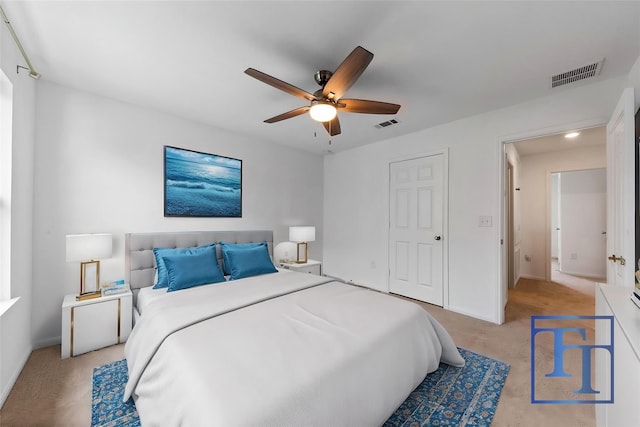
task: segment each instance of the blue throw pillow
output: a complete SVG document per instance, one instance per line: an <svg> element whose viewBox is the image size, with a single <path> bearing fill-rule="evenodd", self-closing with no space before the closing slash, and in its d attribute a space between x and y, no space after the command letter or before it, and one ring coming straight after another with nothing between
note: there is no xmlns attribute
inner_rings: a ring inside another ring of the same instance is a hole
<svg viewBox="0 0 640 427"><path fill-rule="evenodd" d="M173 256L183 254L197 254L201 252L213 249L215 255L215 243L211 244L197 247L181 248L154 248L153 250L156 262L157 274L157 282L154 284L153 289L167 288L169 284L166 267L163 258L166 256Z"/></svg>
<svg viewBox="0 0 640 427"><path fill-rule="evenodd" d="M229 267L229 262L227 254L229 250L242 250L265 246L268 255L268 247L266 241L264 242L252 243L234 244L222 242L219 243L221 248L223 261L223 270L225 275L230 275L231 271Z"/></svg>
<svg viewBox="0 0 640 427"><path fill-rule="evenodd" d="M270 258L266 245L252 248L234 249L229 249L227 252L228 265L230 270L230 280L234 280L258 275L277 272Z"/></svg>
<svg viewBox="0 0 640 427"><path fill-rule="evenodd" d="M167 271L168 281L168 292L189 288L206 284L224 282L225 278L220 271L217 263L215 247L212 250L202 251L195 254L180 254L172 256L164 256L164 263Z"/></svg>

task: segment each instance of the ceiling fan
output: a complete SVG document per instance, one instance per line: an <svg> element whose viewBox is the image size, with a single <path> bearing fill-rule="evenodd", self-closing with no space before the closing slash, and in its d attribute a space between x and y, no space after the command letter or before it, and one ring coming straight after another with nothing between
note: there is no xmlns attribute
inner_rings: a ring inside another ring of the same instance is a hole
<svg viewBox="0 0 640 427"><path fill-rule="evenodd" d="M375 55L358 45L334 71L320 70L314 74L314 80L322 87L312 94L297 87L252 68L248 68L245 73L265 83L299 98L309 101L310 105L301 107L270 118L263 122L273 123L298 116L309 112L311 118L322 123L329 134L333 136L341 133L340 123L337 114L337 110L353 113L378 114L395 114L401 106L397 104L367 100L341 98L344 94L357 80L372 60Z"/></svg>

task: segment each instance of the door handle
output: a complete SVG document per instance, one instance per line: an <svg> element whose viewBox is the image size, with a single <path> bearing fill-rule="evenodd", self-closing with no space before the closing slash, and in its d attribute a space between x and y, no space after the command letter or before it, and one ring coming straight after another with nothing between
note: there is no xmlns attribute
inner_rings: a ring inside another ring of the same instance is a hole
<svg viewBox="0 0 640 427"><path fill-rule="evenodd" d="M608 260L610 260L616 262L620 261L620 265L624 266L626 264L626 260L622 257L616 257L616 255L614 254L610 256L609 255Z"/></svg>
<svg viewBox="0 0 640 427"><path fill-rule="evenodd" d="M441 240L441 236L439 235L435 235L434 238L434 240L439 241Z"/></svg>

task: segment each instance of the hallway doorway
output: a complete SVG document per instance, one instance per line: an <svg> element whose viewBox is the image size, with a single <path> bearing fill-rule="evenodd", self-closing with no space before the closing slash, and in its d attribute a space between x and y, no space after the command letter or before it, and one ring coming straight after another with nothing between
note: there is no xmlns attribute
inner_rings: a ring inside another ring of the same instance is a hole
<svg viewBox="0 0 640 427"><path fill-rule="evenodd" d="M605 253L593 248L605 240L607 236L602 234L607 226L589 226L588 232L596 232L600 240L596 243L585 244L582 237L576 234L569 221L566 231L575 241L564 249L572 251L565 255L565 265L557 269L552 268L552 257L559 258L562 265L562 252L552 248L554 234L559 226L552 222L552 177L554 173L599 170L595 175L601 175L606 169L607 161L605 125L573 131L578 137L568 138L566 133L548 135L504 144L504 180L505 186L504 197L505 275L504 288L509 281L509 276L513 275L516 288L520 279L528 279L549 282L555 279L572 286L579 286L583 277L587 276L592 288L595 280L600 280L601 272L568 269L582 262L596 264L605 259ZM567 197L567 211L587 217L580 209L580 201L593 196L579 184L583 181L567 175L566 183L573 183ZM597 198L606 200L606 185L602 193L599 188ZM606 212L597 211L600 219L606 218ZM572 277L581 278L576 283ZM604 258L595 262L595 257Z"/></svg>
<svg viewBox="0 0 640 427"><path fill-rule="evenodd" d="M600 282L606 281L606 225L607 205L606 168L556 172L551 173L550 192L550 226L549 230L551 245L550 260L552 267L550 271L552 277L554 269L572 276L587 277Z"/></svg>

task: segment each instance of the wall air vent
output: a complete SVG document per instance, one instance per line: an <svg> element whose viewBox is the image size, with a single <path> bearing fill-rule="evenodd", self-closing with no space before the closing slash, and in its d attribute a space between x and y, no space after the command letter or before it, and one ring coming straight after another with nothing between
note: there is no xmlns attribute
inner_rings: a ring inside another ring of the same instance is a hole
<svg viewBox="0 0 640 427"><path fill-rule="evenodd" d="M601 71L604 60L603 58L601 61L574 69L551 77L551 88L553 88L593 77L599 74Z"/></svg>
<svg viewBox="0 0 640 427"><path fill-rule="evenodd" d="M399 121L395 119L391 119L391 120L386 121L375 125L376 128L381 129L379 128L384 128L399 123Z"/></svg>

